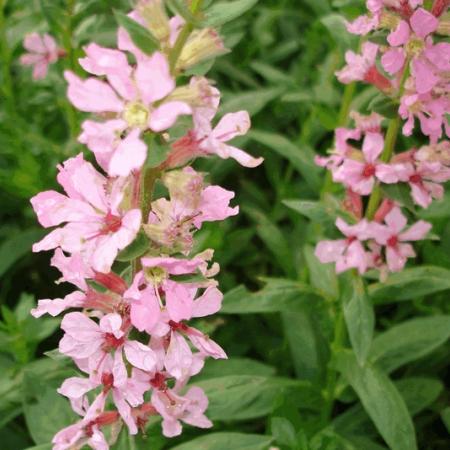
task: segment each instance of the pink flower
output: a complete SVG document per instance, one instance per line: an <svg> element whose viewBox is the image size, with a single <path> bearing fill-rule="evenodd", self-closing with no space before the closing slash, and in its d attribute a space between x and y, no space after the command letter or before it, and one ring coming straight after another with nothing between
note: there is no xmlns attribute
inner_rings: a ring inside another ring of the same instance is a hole
<svg viewBox="0 0 450 450"><path fill-rule="evenodd" d="M94 374L91 378L71 377L65 380L58 390L59 393L69 398L73 409L80 414L84 416L83 407L87 401L86 394L97 387L102 386L102 393L105 395L112 392L113 401L120 415L128 427L130 434L136 434L138 430L135 419L132 414L132 407L136 407L142 404L144 400L143 394L150 389L150 385L142 383L139 379L136 379L136 370L132 370L132 376L128 378L126 371L122 373L115 368L112 358L108 357L102 367L100 372Z"/></svg>
<svg viewBox="0 0 450 450"><path fill-rule="evenodd" d="M202 389L192 386L184 396L177 395L173 390L165 391L155 390L151 400L153 405L156 409L163 419L162 425L163 433L166 437L173 437L182 433L182 427L180 421L201 428L208 428L212 427L212 422L203 414L208 406L208 400Z"/></svg>
<svg viewBox="0 0 450 450"><path fill-rule="evenodd" d="M243 151L225 143L237 136L245 135L250 127L250 119L249 114L245 111L239 112L226 114L213 129L210 121L203 118L199 118L199 113L194 114L195 133L199 143L199 149L206 154L215 154L223 159L233 158L243 166L252 168L258 166L263 162L263 158L255 158Z"/></svg>
<svg viewBox="0 0 450 450"><path fill-rule="evenodd" d="M446 118L446 114L450 109L450 101L444 96L435 96L430 93L424 94L410 94L408 93L401 97L399 112L400 116L406 121L403 127L402 131L405 136L410 136L413 131L416 117L418 117L422 133L430 138L431 144L436 144L441 137L444 129L447 136L450 137L450 126Z"/></svg>
<svg viewBox="0 0 450 450"><path fill-rule="evenodd" d="M346 239L334 240L326 240L318 243L315 250L315 254L319 261L323 263L336 262L336 272L340 273L351 268L356 268L362 274L367 270L368 264L368 258L362 242L370 237L370 227L368 222L364 219L354 225L349 225L339 217L336 221L336 226L346 237Z"/></svg>
<svg viewBox="0 0 450 450"><path fill-rule="evenodd" d="M203 222L223 220L238 213L239 207L229 208L229 202L234 197L234 193L217 186L204 187L203 176L190 167L186 167L182 170L168 172L163 179L164 183L169 190L170 200L163 198L159 199L152 203L152 208L148 222L144 227L149 238L164 248L180 251L186 253L193 247L192 234L193 230L201 228Z"/></svg>
<svg viewBox="0 0 450 450"><path fill-rule="evenodd" d="M354 148L348 144L348 140L359 140L361 137L361 132L357 129L337 128L335 131L335 147L331 152L331 156L327 157L317 156L315 158L315 162L318 166L333 170L340 166L342 163L349 155Z"/></svg>
<svg viewBox="0 0 450 450"><path fill-rule="evenodd" d="M140 168L146 159L147 147L140 137L142 132L148 129L158 132L168 129L175 123L179 115L191 114L192 108L184 101L172 100L168 97L176 88L175 82L170 73L167 59L162 53L156 52L151 57L143 56L138 60L135 70L128 63L126 57L122 52L101 47L91 43L85 50L87 57L80 59L80 63L86 71L98 76L106 76L108 83L95 78L81 79L71 72L65 71L65 77L69 84L67 94L73 105L82 111L97 113L112 113L115 118L102 123L88 122L84 125L80 141L88 146L95 154L101 164L111 176L126 176L132 171ZM122 133L126 133L125 137L121 138Z"/></svg>
<svg viewBox="0 0 450 450"><path fill-rule="evenodd" d="M430 13L423 8L419 8L414 12L409 21L404 20L400 21L396 29L390 33L387 39L389 43L393 48L384 53L381 60L384 69L391 74L395 74L403 68L407 56L413 56L413 69L419 73L420 77L417 84L419 91L425 92L429 89L421 90L420 80L426 82L427 75L435 79L432 71L427 70L426 64L420 59L425 46L425 38L436 30L439 23L435 16Z"/></svg>
<svg viewBox="0 0 450 450"><path fill-rule="evenodd" d="M153 350L137 341L127 339L126 332L123 328L127 326L119 314L113 313L103 316L98 324L80 312L73 312L65 315L62 321L61 327L65 333L59 344L60 352L78 360L88 360L88 365L98 371L98 367L113 350L114 352L114 361L113 374L118 380L122 380L126 373L126 368L123 359L122 350L130 364L143 370L151 370L155 367L157 359Z"/></svg>
<svg viewBox="0 0 450 450"><path fill-rule="evenodd" d="M342 69L335 73L339 81L346 84L355 81L363 81L369 71L374 67L379 48L376 44L369 42L365 42L362 47L362 54L360 55L350 50L346 52L345 57L347 65Z"/></svg>
<svg viewBox="0 0 450 450"><path fill-rule="evenodd" d="M103 413L105 405L105 397L102 392L92 403L83 419L79 422L69 426L59 431L54 437L52 441L53 445L53 450L70 450L76 448L81 448L85 445L89 445L93 450L108 450L109 446L100 428L103 425L115 422L117 418L116 414Z"/></svg>
<svg viewBox="0 0 450 450"><path fill-rule="evenodd" d="M407 230L403 231L407 224L407 220L398 207L394 207L385 217L385 221L386 225L376 224L372 224L372 236L378 244L386 247L386 259L388 267L391 272L396 272L402 270L408 258L416 256L412 245L406 242L420 240L424 238L431 228L431 224L424 221L418 221Z"/></svg>
<svg viewBox="0 0 450 450"><path fill-rule="evenodd" d="M365 136L362 150L364 161L362 162L350 158L346 158L341 166L334 171L333 176L334 180L342 183L356 193L363 195L367 195L371 193L380 169L382 165L377 159L383 150L384 142L383 136L379 133L368 132Z"/></svg>
<svg viewBox="0 0 450 450"><path fill-rule="evenodd" d="M440 199L443 197L444 189L441 183L450 180L450 169L443 167L441 163L437 162L420 162L416 164L411 163L401 164L395 164L391 166L386 166L386 173L385 182L396 183L400 181L408 183L411 188L411 194L415 203L426 209L431 203L433 198Z"/></svg>
<svg viewBox="0 0 450 450"><path fill-rule="evenodd" d="M48 34L40 35L37 33L31 33L26 36L24 40L24 48L29 52L21 56L20 61L23 65L33 65L33 78L36 80L45 78L47 74L49 64L56 62L61 54L61 53L54 38Z"/></svg>
<svg viewBox="0 0 450 450"><path fill-rule="evenodd" d="M79 155L66 161L63 166L59 166L58 182L62 185L67 194L66 196L55 191L46 191L38 194L31 199L32 205L38 217L39 222L46 228L60 225L67 222L64 226L57 228L32 247L35 252L60 247L63 251L71 253L80 253L87 262L97 271L106 273L110 271L111 266L119 251L129 245L134 239L140 227L141 221L141 212L137 209L122 211L120 205L122 201L127 180L123 178L109 180L95 170L93 166L83 159L83 154Z"/></svg>

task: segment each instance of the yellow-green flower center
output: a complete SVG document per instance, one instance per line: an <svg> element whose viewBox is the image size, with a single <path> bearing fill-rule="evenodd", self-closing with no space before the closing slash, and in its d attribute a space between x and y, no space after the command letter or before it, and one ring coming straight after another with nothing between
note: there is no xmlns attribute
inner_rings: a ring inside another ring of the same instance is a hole
<svg viewBox="0 0 450 450"><path fill-rule="evenodd" d="M166 279L168 275L165 269L164 269L160 267L153 267L149 268L144 268L144 275L147 280L151 283L155 285L159 284Z"/></svg>
<svg viewBox="0 0 450 450"><path fill-rule="evenodd" d="M425 45L424 41L420 39L416 38L411 38L413 39L410 39L406 46L406 53L411 57L416 57L420 55L424 49Z"/></svg>
<svg viewBox="0 0 450 450"><path fill-rule="evenodd" d="M142 103L138 102L131 102L126 105L123 115L124 120L127 122L130 127L146 128L147 126L149 115L149 111Z"/></svg>

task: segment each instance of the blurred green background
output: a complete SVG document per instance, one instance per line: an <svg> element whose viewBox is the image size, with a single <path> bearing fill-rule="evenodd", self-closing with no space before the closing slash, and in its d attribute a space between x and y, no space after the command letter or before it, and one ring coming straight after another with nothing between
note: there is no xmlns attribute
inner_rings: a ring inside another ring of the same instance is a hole
<svg viewBox="0 0 450 450"><path fill-rule="evenodd" d="M214 432L248 433L261 435L248 442L240 435L221 444L218 436L205 448L198 441L178 449L249 450L267 449L270 443L284 449L316 450L335 449L377 450L387 448L348 384L338 380L339 398L330 414L324 413L323 391L329 381L329 351L336 315L333 302L339 294L339 281L330 267L320 265L313 256L313 247L319 238L333 235L333 213L338 207L339 187L324 195L325 174L313 164L314 153L324 153L332 144L334 127L346 124L347 100L352 100L352 108L365 111L376 94L372 88L345 88L336 82L334 72L342 66L344 51L358 46L358 40L346 33L343 17L356 17L364 8L362 0L261 0L249 11L220 30L232 52L217 60L207 76L216 81L223 94L221 113L248 109L254 123L250 134L235 143L266 161L260 168L250 170L216 158L196 162L196 168L211 172L211 181L234 191L242 214L225 222L210 224L198 233L198 249L212 247L221 266L220 287L227 294L223 315L200 323L229 352L230 362L210 362L198 380L212 396L210 416L215 422ZM113 47L116 26L112 9L130 10L128 0L0 0L1 90L0 117L0 302L3 310L0 331L0 449L19 450L39 444L46 450L55 430L73 420L66 400L53 392L64 377L74 373L74 369L54 353L59 338L58 319L35 320L27 314L38 298L56 298L69 293L71 286L54 284L60 273L49 266L50 253L31 254L30 245L42 236L28 199L41 190L56 188L56 164L84 149L75 141L82 115L72 109L66 99L62 69L74 67L82 46L92 41ZM445 425L450 419L443 382L448 361L448 321L423 323L423 329L438 329L434 338L420 344L390 370L414 418L420 449L447 449L450 445ZM435 287L412 301L381 301L377 307L378 332L395 328L400 322L420 314L427 320L449 312L447 297L449 286L437 280ZM72 41L69 57L52 66L47 79L34 83L29 70L19 65L25 33L50 31L65 48ZM426 212L423 217L433 221L441 242L429 241L421 246L419 262L450 270L449 198L443 204ZM170 441L161 437L157 423L150 428L148 439L131 444L121 439L116 449L168 449L206 433L187 427L182 437ZM256 300L249 292L264 288ZM392 339L407 332L398 328ZM310 301L319 291L322 300ZM317 207L321 196L324 207Z"/></svg>

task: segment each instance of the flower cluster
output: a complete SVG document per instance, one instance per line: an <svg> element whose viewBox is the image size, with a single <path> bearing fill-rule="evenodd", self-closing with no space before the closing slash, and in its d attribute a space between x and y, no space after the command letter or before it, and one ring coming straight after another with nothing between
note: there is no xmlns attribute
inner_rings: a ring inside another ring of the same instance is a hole
<svg viewBox="0 0 450 450"><path fill-rule="evenodd" d="M387 105L397 105L397 111L390 123L386 134L383 129L384 117L374 112L367 117L353 111L350 115L355 123L355 128L337 128L335 134L335 145L329 157L317 157L316 163L330 171L333 181L342 184L346 190L344 205L353 223L349 224L339 217L335 225L346 238L334 241L322 241L317 245L316 254L321 262L336 262L336 271L341 272L354 267L362 274L369 268L380 269L383 277L388 272L401 271L408 258L416 256L413 247L405 242L424 239L432 225L420 220L405 230L407 219L400 209L402 205L389 197L387 185L400 183L409 186L412 203L426 209L434 199L442 199L444 192L443 183L450 180L449 144L445 136L450 136L450 128L446 116L450 111L449 88L450 44L438 40L438 34L448 34L448 25L444 16L450 2L437 0L428 11L419 0L367 0L368 13L347 24L348 31L366 37L361 46L361 54L350 51L345 54L346 66L335 74L343 84L359 81L376 86ZM414 129L416 118L419 122L421 132L429 142L421 147L399 151L396 142L397 129L401 128L403 135L410 136ZM381 36L385 36L385 45L378 44Z"/></svg>
<svg viewBox="0 0 450 450"><path fill-rule="evenodd" d="M27 52L20 59L21 64L27 66L33 66L33 78L37 80L45 78L47 74L49 65L55 63L61 57L65 55L65 51L59 48L54 38L47 33L41 36L37 33L31 33L25 37L23 45Z"/></svg>
<svg viewBox="0 0 450 450"><path fill-rule="evenodd" d="M58 391L70 400L73 410L81 416L81 420L57 433L53 440L54 450L79 449L86 445L98 450L109 449L124 422L132 435L143 431L150 416L161 416L164 436L180 435L183 423L203 428L213 426L205 414L209 400L201 389L188 384L191 376L200 372L206 358L227 358L224 350L204 333L191 325L190 320L212 315L220 310L222 296L213 277L220 271L217 263L212 263L213 250L193 254L194 234L205 222L220 221L238 213L238 207L229 207L235 193L214 185L207 185L203 174L186 165L195 158L215 154L222 158L232 157L245 166L254 167L262 161L227 143L232 138L246 133L250 125L249 115L244 111L225 115L214 127L212 123L219 106L220 92L204 77L193 77L187 85L176 86L176 76L195 63L224 51L222 41L213 29L194 30L182 43L183 20L178 15L169 19L160 0L142 0L129 16L148 29L160 42L160 48L151 54L140 51L123 27L118 30L118 49L103 48L93 43L85 47L85 56L78 62L92 76L84 80L67 70L68 98L77 109L96 114L83 122L79 140L92 151L100 169L79 154L60 165L57 179L65 193L49 191L39 193L31 201L41 226L54 229L33 247L33 251L56 250L50 263L62 273L61 281L70 283L78 289L63 298L41 300L32 312L35 317L65 313L61 326L64 332L58 351L72 359L83 376L67 378ZM165 160L156 166L147 164L155 141L168 149ZM191 125L181 138L172 129L181 115L187 116ZM175 65L169 64L175 43L184 44ZM167 195L151 200L155 179ZM117 259L130 262L123 272L117 273Z"/></svg>

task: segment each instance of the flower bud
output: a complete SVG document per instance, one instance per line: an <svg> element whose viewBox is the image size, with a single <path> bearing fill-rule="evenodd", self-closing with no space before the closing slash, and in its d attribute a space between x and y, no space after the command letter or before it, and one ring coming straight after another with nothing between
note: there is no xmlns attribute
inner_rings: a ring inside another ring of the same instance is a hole
<svg viewBox="0 0 450 450"><path fill-rule="evenodd" d="M215 30L211 28L206 28L204 29L193 32L183 48L179 57L176 68L182 70L189 68L207 59L213 58L226 52L223 41Z"/></svg>
<svg viewBox="0 0 450 450"><path fill-rule="evenodd" d="M140 0L136 8L141 17L144 19L147 26L151 33L160 41L167 41L170 35L169 20L164 7L162 0Z"/></svg>

